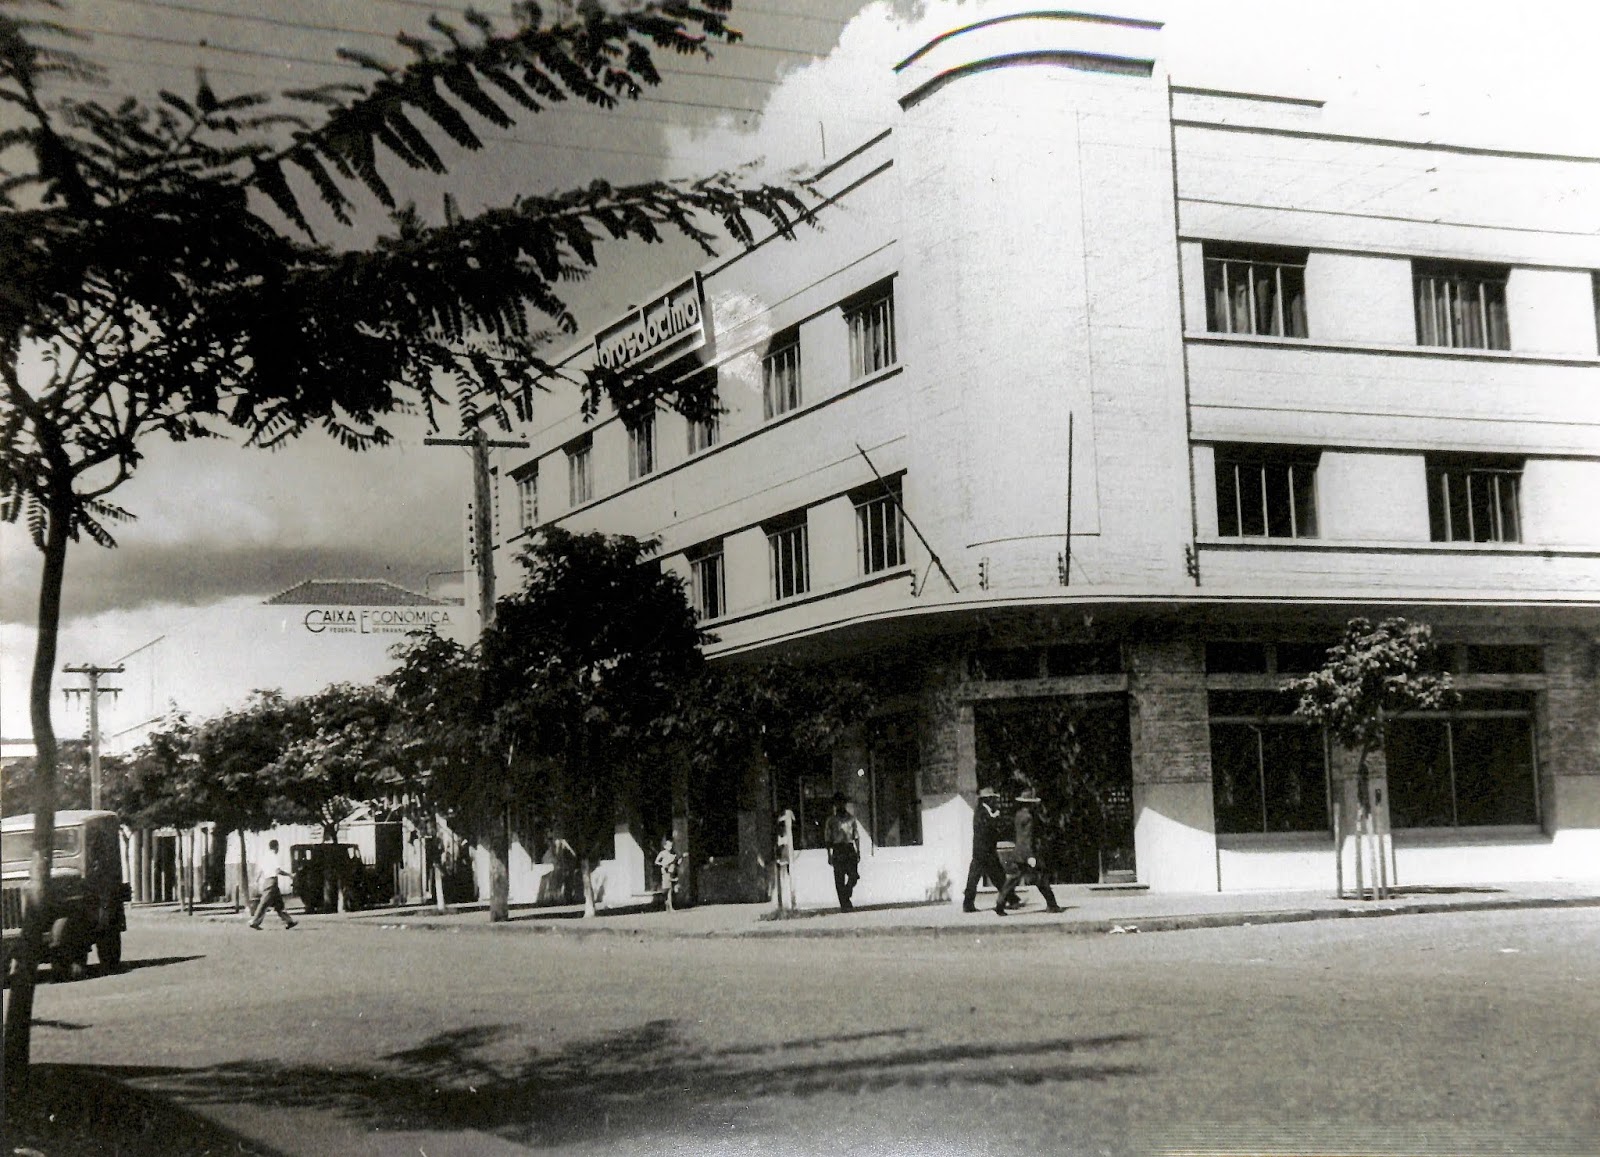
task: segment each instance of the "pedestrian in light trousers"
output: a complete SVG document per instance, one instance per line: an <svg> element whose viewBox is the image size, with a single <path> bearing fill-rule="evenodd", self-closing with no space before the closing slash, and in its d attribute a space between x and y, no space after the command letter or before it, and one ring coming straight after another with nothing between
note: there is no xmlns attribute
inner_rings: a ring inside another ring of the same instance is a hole
<svg viewBox="0 0 1600 1157"><path fill-rule="evenodd" d="M251 929L260 930L267 911L271 909L280 917L286 930L294 928L297 922L290 917L286 911L279 882L281 877L291 875L281 862L278 841L274 839L269 841L267 854L259 866L258 875L259 896L249 923Z"/></svg>
<svg viewBox="0 0 1600 1157"><path fill-rule="evenodd" d="M1035 835L1036 819L1034 810L1041 801L1036 791L1030 788L1020 793L1017 799L1018 807L1015 819L1015 861L1002 886L996 902L995 913L1005 917L1008 902L1022 883L1029 882L1038 888L1050 912L1062 911L1047 881L1039 857L1039 845Z"/></svg>

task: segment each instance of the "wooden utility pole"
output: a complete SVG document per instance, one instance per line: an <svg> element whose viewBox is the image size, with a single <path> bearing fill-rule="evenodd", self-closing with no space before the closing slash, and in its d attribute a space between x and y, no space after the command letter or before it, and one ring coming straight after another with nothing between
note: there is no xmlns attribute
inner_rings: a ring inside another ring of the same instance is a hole
<svg viewBox="0 0 1600 1157"><path fill-rule="evenodd" d="M493 626L495 587L492 535L493 531L489 452L490 448L528 448L529 443L521 440L491 440L480 425L470 437L454 438L424 437L424 444L431 446L464 446L470 448L472 453L474 492L474 536L481 634Z"/></svg>
<svg viewBox="0 0 1600 1157"><path fill-rule="evenodd" d="M494 552L489 453L490 448L528 448L529 442L519 440L491 440L480 424L469 437L453 438L425 437L424 445L468 446L472 453L474 492L474 552L478 583L480 636L492 627L495 607ZM502 922L509 918L508 892L509 888L508 866L510 835L509 801L504 801L492 817L490 867L490 922Z"/></svg>
<svg viewBox="0 0 1600 1157"><path fill-rule="evenodd" d="M89 687L63 688L63 694L69 700L75 695L88 694L90 751L91 809L98 810L102 807L99 722L98 715L98 702L101 694L120 694L120 688L100 686L99 679L103 675L124 673L125 668L120 665L113 667L104 667L89 664L78 666L63 666L63 672L87 675Z"/></svg>

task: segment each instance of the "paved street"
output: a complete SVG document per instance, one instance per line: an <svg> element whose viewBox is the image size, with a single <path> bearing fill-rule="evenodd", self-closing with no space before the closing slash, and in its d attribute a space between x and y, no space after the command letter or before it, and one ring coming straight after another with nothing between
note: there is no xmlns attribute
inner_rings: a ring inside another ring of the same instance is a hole
<svg viewBox="0 0 1600 1157"><path fill-rule="evenodd" d="M415 931L309 919L293 932L135 912L124 974L40 989L34 1054L41 1063L87 1065L200 1116L207 1147L285 1154L710 1153L1135 1153L1139 1152L1600 1153L1595 1025L1600 1022L1600 908L1409 916L1113 936L984 935L989 922L974 923L972 936L727 940Z"/></svg>

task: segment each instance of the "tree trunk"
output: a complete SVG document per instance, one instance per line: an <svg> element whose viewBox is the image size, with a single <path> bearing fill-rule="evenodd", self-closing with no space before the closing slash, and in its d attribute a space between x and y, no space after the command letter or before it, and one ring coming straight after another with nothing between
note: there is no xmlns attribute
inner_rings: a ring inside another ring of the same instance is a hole
<svg viewBox="0 0 1600 1157"><path fill-rule="evenodd" d="M586 856L580 860L580 868L584 898L584 918L594 918L597 914L592 874L592 860Z"/></svg>
<svg viewBox="0 0 1600 1157"><path fill-rule="evenodd" d="M509 920L509 848L510 844L509 807L503 800L497 800L491 805L492 813L489 818L490 885L489 916L491 922L503 922Z"/></svg>
<svg viewBox="0 0 1600 1157"><path fill-rule="evenodd" d="M235 912L239 910L241 902L247 907L249 902L249 875L246 846L246 833L242 824L238 831L240 851L239 879L235 902Z"/></svg>
<svg viewBox="0 0 1600 1157"><path fill-rule="evenodd" d="M57 746L50 713L53 674L56 665L63 579L68 542L68 503L57 500L49 511L39 598L37 642L30 684L30 719L36 751L36 769L32 805L35 819L28 894L28 909L17 950L4 1023L3 1063L6 1100L27 1087L31 1048L31 1032L37 969L43 954L53 843L56 790Z"/></svg>

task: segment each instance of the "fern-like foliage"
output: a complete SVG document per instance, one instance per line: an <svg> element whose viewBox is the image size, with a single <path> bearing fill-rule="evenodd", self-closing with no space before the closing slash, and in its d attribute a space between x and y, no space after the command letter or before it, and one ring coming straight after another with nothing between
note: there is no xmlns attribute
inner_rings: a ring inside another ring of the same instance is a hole
<svg viewBox="0 0 1600 1157"><path fill-rule="evenodd" d="M563 194L524 198L466 217L450 202L440 225L397 203L383 172L385 160L437 175L449 168L435 141L479 149L484 125L502 129L563 101L615 108L659 81L655 53L706 55L710 44L737 38L726 22L728 0L666 0L615 12L587 3L573 20L550 23L534 4L519 4L508 27L471 12L457 24L434 18L428 38L397 37L402 64L344 52L369 79L280 94L220 94L202 73L192 94L112 102L48 96L54 81L94 76L90 61L52 43L75 41L65 24L21 15L53 4L0 0L0 104L17 127L1 131L0 260L0 517L25 518L40 547L82 538L113 546L108 526L129 516L104 499L138 467L144 438L197 439L237 429L248 443L270 448L315 427L352 451L386 443L385 415L417 410L436 422L445 410L507 426L513 401L553 372L538 351L549 337L578 328L562 292L595 266L603 242L685 236L708 252L722 238L749 245L761 229L788 234L808 210L804 186L759 184L743 173L614 188L601 182ZM582 383L591 410L608 395L627 408L658 399L698 415L711 403L692 385L674 390L648 377L593 374ZM390 232L363 248L335 248L312 229L313 205L345 223L373 201L391 214Z"/></svg>

